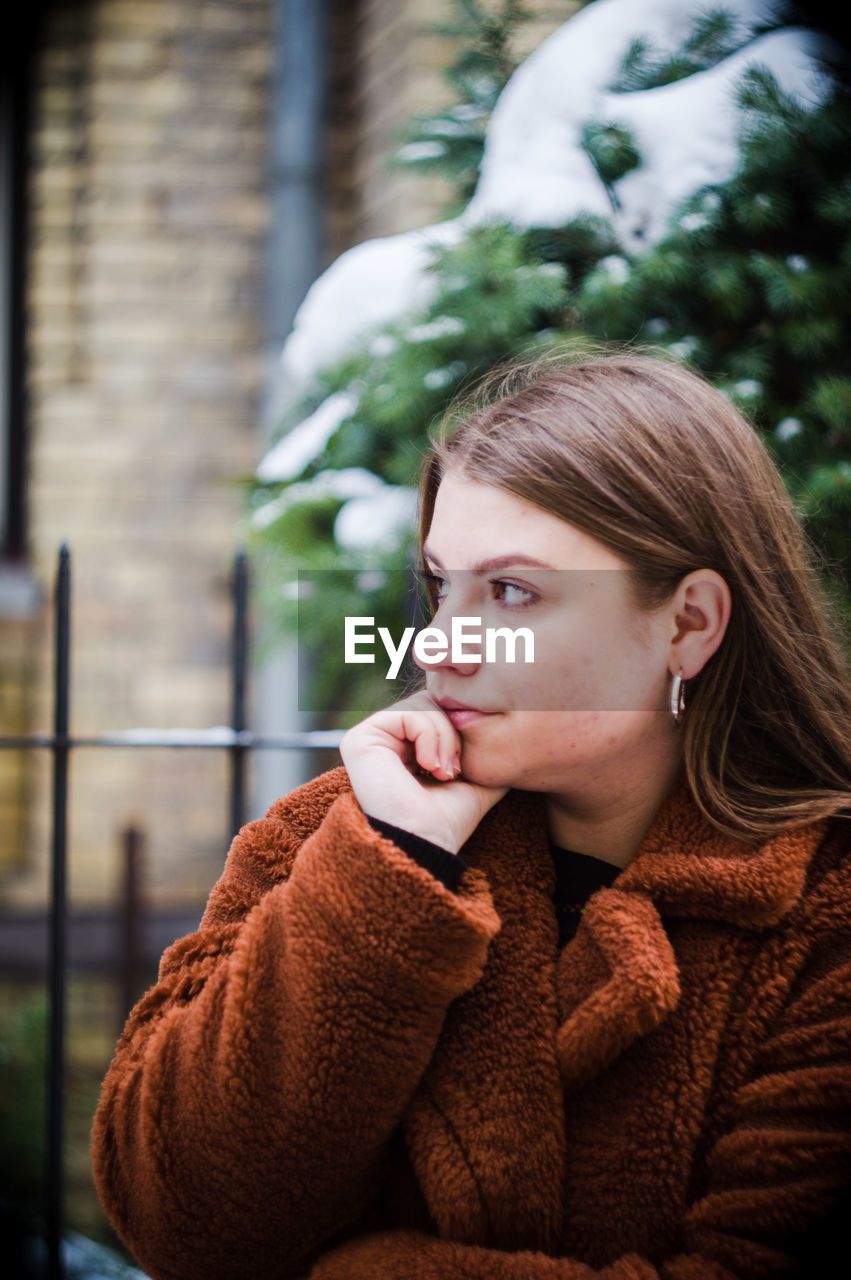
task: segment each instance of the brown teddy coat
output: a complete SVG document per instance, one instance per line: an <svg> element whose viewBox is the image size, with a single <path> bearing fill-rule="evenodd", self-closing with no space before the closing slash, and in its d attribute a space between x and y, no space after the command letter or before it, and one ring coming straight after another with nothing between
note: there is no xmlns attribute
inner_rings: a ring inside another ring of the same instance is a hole
<svg viewBox="0 0 851 1280"><path fill-rule="evenodd" d="M744 1280L785 1275L848 1179L851 1154L851 821L834 817L753 846L723 836L702 818L683 782L664 800L631 864L590 898L575 938L559 952L543 797L512 791L488 814L462 851L468 866L455 893L369 825L341 767L295 791L238 834L198 930L165 952L158 982L132 1013L105 1082L92 1138L96 1180L105 1208L120 1235L155 1280L637 1280Z"/></svg>

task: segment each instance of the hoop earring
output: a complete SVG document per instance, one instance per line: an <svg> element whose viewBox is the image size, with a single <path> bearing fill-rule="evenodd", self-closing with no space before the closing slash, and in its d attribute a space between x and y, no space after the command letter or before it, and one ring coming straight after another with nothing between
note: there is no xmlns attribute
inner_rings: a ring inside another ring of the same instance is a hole
<svg viewBox="0 0 851 1280"><path fill-rule="evenodd" d="M675 724L680 724L685 708L685 682L681 672L675 675L672 684L670 700L670 706Z"/></svg>

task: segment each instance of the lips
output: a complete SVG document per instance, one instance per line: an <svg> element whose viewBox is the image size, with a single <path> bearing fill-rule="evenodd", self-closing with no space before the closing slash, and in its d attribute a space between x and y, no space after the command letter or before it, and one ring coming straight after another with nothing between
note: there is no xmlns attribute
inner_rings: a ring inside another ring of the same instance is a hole
<svg viewBox="0 0 851 1280"><path fill-rule="evenodd" d="M460 730L472 724L476 721L498 713L485 711L469 706L451 698L440 698L435 700L444 711L456 729Z"/></svg>

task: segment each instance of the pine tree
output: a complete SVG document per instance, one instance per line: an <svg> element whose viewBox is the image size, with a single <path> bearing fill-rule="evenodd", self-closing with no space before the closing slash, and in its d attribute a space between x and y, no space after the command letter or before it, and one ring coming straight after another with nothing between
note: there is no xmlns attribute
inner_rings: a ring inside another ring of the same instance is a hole
<svg viewBox="0 0 851 1280"><path fill-rule="evenodd" d="M845 340L851 318L851 95L840 76L822 106L807 111L783 95L770 75L752 70L740 86L742 128L739 169L730 181L697 191L672 220L667 236L641 255L626 254L607 220L583 216L562 227L519 232L499 223L472 228L460 243L434 254L434 300L422 311L366 336L360 348L322 373L311 400L296 408L293 421L334 391L356 388L357 407L297 478L300 496L264 528L260 544L276 562L273 576L295 562L324 570L380 569L371 600L396 635L411 615L411 598L394 573L412 554L410 530L366 553L338 545L334 525L346 498L328 491L324 477L370 472L392 485L414 485L431 424L479 373L503 360L588 337L661 346L709 376L755 423L780 468L812 540L824 555L826 583L851 618L851 353ZM727 56L742 38L725 14L708 14L674 55L659 55L645 43L630 47L614 87L625 92L665 84L703 70ZM363 612L349 588L325 581L326 618L314 611L300 635L317 653L316 681L342 724L390 700L386 685L363 678L373 670L362 666L348 685L326 653L328 628L348 611ZM478 167L484 120L493 100L471 92L482 48L478 43L457 82L480 114L475 130L439 135L456 140L432 161L455 169L460 194L467 195ZM590 122L582 141L617 208L619 180L642 161L634 141L617 122ZM499 62L521 17L520 5L505 3L487 55L507 77L510 61ZM441 133L421 119L409 140L429 141ZM458 1L473 26L483 14L475 0ZM269 487L255 485L251 501L256 508L269 501ZM455 107L446 119L464 120Z"/></svg>
<svg viewBox="0 0 851 1280"><path fill-rule="evenodd" d="M649 341L664 345L710 376L753 420L778 463L809 531L846 591L851 584L851 357L846 340L851 312L851 96L841 83L819 109L806 111L782 95L769 74L753 71L747 75L740 94L745 119L740 168L731 182L697 193L682 211L667 238L613 276L609 261L600 261L573 298L577 324L604 339Z"/></svg>
<svg viewBox="0 0 851 1280"><path fill-rule="evenodd" d="M445 69L444 76L457 101L443 109L416 115L399 133L399 147L390 163L426 174L436 173L449 179L455 196L444 212L446 218L457 215L469 201L478 180L487 124L498 97L517 65L513 45L517 33L532 16L519 0L502 0L496 9L477 0L454 0L454 20L432 24L432 30L459 44L458 53Z"/></svg>

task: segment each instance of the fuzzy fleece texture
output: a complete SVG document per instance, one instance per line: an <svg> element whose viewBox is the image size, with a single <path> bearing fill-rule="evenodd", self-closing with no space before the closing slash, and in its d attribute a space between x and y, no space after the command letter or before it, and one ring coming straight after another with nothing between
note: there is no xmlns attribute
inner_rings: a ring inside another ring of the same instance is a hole
<svg viewBox="0 0 851 1280"><path fill-rule="evenodd" d="M299 788L238 833L197 932L173 945L162 958L159 980L132 1013L105 1081L92 1137L96 1183L111 1222L153 1280L701 1280L757 1280L793 1274L851 1172L851 820L834 817L752 846L723 836L702 818L683 782L666 797L628 868L590 898L575 938L558 953L554 879L542 796L513 791L491 810L462 850L467 867L454 893L370 826L341 767Z"/></svg>

